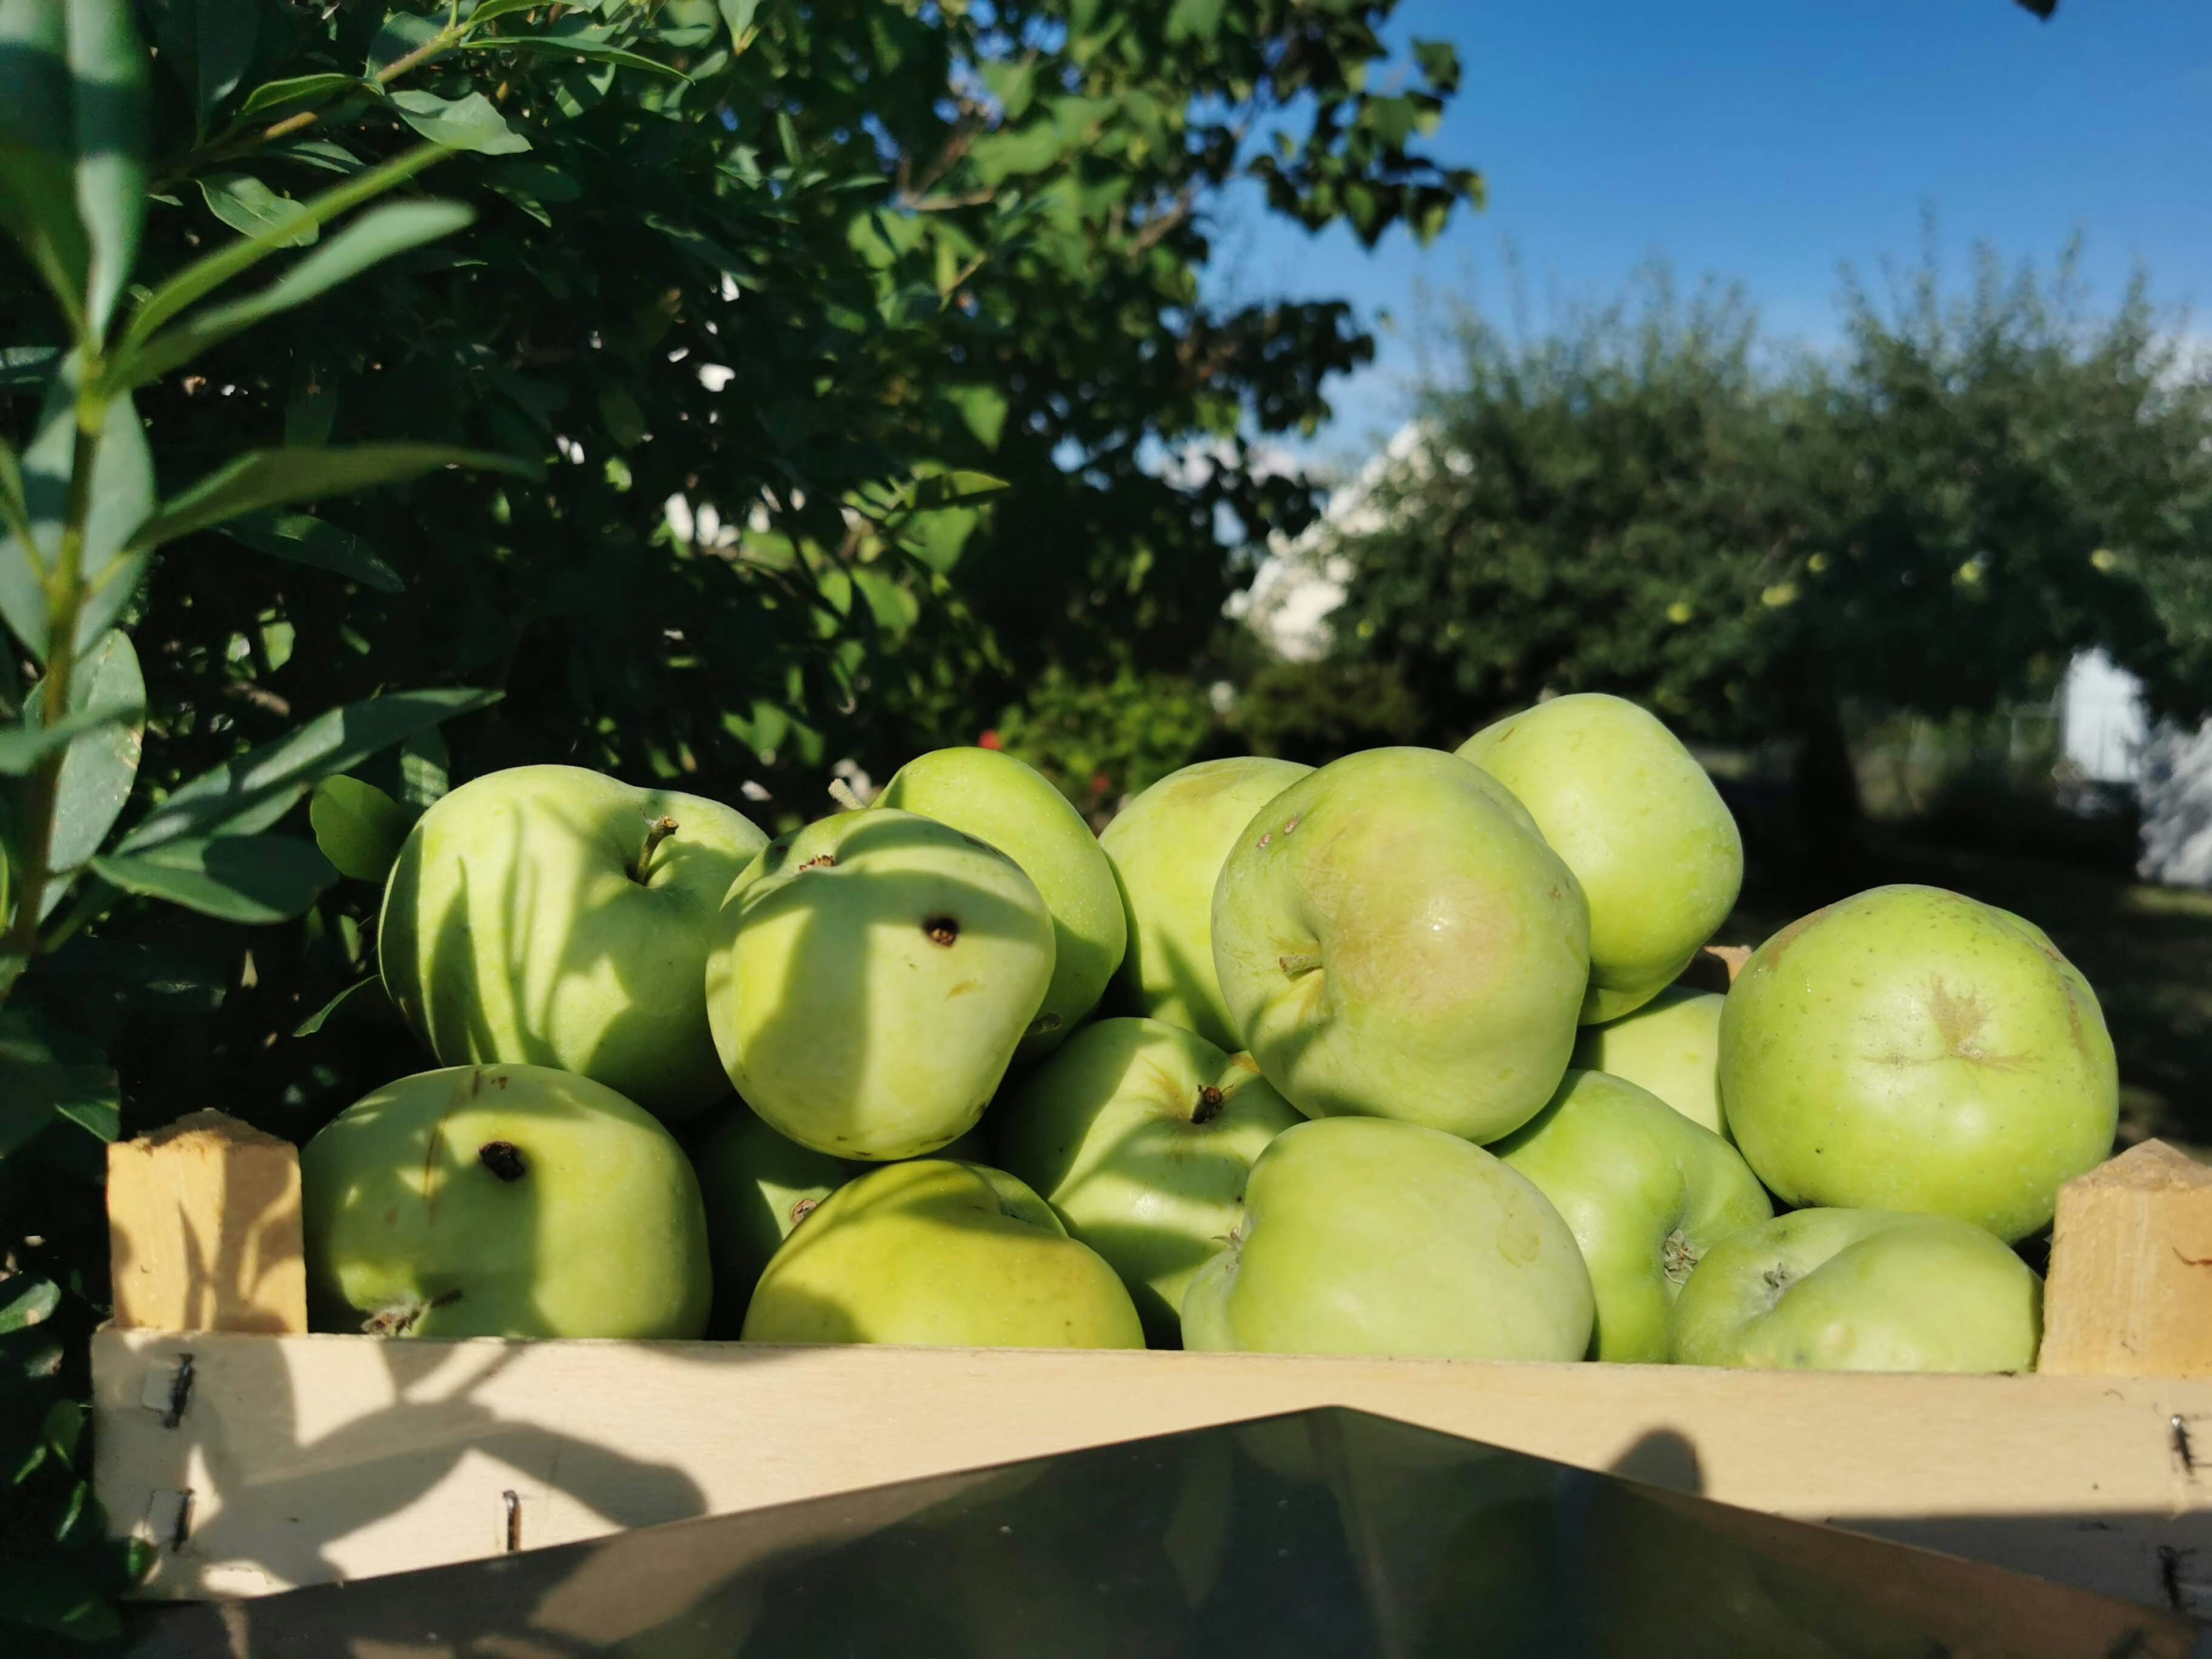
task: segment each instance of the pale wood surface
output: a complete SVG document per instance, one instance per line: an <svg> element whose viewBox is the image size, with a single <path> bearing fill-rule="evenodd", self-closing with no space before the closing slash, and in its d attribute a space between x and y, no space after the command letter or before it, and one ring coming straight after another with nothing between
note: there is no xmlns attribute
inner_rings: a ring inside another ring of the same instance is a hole
<svg viewBox="0 0 2212 1659"><path fill-rule="evenodd" d="M2111 1376L2212 1376L2212 1170L2161 1142L2149 1140L2060 1188L2046 1290L2045 1330L2039 1368L2054 1373Z"/></svg>
<svg viewBox="0 0 2212 1659"><path fill-rule="evenodd" d="M1316 1405L1344 1405L1744 1505L1928 1546L2160 1607L2212 1614L2212 1382L1726 1371L1690 1368L1354 1360L1249 1355L478 1340L447 1342L317 1335L272 1338L108 1330L94 1338L98 1493L112 1517L163 1541L155 1595L234 1595L492 1555L506 1547L506 1492L515 1493L526 1549L692 1515L717 1513ZM193 1364L186 1409L167 1428L179 1358Z"/></svg>
<svg viewBox="0 0 2212 1659"><path fill-rule="evenodd" d="M194 1113L154 1133L109 1146L107 1194L115 1323L152 1329L301 1333L307 1328L299 1159L294 1146L219 1112Z"/></svg>

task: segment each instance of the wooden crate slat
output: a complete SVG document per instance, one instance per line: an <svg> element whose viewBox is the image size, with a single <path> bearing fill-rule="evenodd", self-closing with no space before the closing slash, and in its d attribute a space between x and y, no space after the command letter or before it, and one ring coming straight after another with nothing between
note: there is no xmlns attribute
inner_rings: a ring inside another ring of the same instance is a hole
<svg viewBox="0 0 2212 1659"><path fill-rule="evenodd" d="M1939 1548L2154 1606L2212 1613L2212 1381L1742 1372L1668 1367L1511 1364L1167 1353L587 1342L433 1341L107 1330L95 1337L99 1495L116 1521L156 1536L162 1547L151 1595L241 1595L495 1554L507 1547L509 1504L524 1548L1318 1404L1345 1405L1741 1504ZM184 1411L169 1428L184 1355L192 1366Z"/></svg>

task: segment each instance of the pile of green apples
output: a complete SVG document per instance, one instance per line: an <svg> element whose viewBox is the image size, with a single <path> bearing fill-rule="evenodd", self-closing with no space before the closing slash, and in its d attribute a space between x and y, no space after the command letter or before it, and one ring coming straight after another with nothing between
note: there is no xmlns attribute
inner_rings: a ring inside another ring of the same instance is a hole
<svg viewBox="0 0 2212 1659"><path fill-rule="evenodd" d="M380 1088L328 1124L303 1152L310 1283L320 1327L392 1334L1098 1346L1874 1370L2025 1370L2039 1343L2041 1282L2014 1247L2049 1226L2058 1187L2107 1155L2118 1118L2115 1055L2092 988L2039 929L2012 915L1932 887L1876 888L1801 919L1753 952L1724 996L1679 983L1739 895L1739 831L1705 771L1662 723L1630 702L1588 694L1553 698L1445 751L1403 746L1352 754L1317 769L1264 757L1212 761L1173 774L1133 800L1099 836L1039 773L996 750L946 749L914 759L876 799L772 839L729 806L553 765L495 772L447 795L416 823L388 878L378 941L386 988L442 1066Z"/></svg>

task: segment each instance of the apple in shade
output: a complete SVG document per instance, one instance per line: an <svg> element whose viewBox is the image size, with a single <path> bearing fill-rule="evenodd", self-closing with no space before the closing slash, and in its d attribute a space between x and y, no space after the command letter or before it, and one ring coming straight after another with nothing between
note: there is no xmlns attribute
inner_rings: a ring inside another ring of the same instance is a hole
<svg viewBox="0 0 2212 1659"><path fill-rule="evenodd" d="M444 1066L508 1060L556 1067L598 1080L673 1122L729 1094L697 989L724 893L768 840L743 814L700 796L636 788L583 768L538 764L486 774L434 802L409 833L387 881L377 941L383 981L392 1000Z"/></svg>
<svg viewBox="0 0 2212 1659"><path fill-rule="evenodd" d="M1576 1043L1573 1065L1620 1077L1652 1093L1691 1121L1717 1133L1725 1133L1717 1084L1720 1018L1726 999L1719 994L1670 987L1637 1011L1603 1024L1583 1027Z"/></svg>
<svg viewBox="0 0 2212 1659"><path fill-rule="evenodd" d="M1591 970L1581 1018L1593 1024L1613 1019L1643 1005L1672 982L1733 908L1742 879L1743 857L1738 827L1704 769L1659 720L1632 702L1600 693L1558 696L1493 724L1468 738L1456 752L1492 775L1521 800L1551 846L1578 878L1589 905Z"/></svg>
<svg viewBox="0 0 2212 1659"><path fill-rule="evenodd" d="M1908 1371L2025 1371L2033 1369L2040 1338L2042 1282L2018 1256L1987 1231L1948 1217L1851 1209L1806 1209L1744 1230L1715 1247L1694 1271L1674 1307L1672 1351L1677 1363L1748 1368Z"/></svg>
<svg viewBox="0 0 2212 1659"><path fill-rule="evenodd" d="M1235 1222L1251 1164L1277 1133L1302 1121L1244 1055L1230 1056L1194 1033L1153 1019L1113 1018L1086 1027L1027 1079L1003 1107L1000 1164L1047 1200L1073 1237L1098 1251L1127 1285L1154 1346L1176 1344L1184 1290L1200 1264L1221 1249Z"/></svg>
<svg viewBox="0 0 2212 1659"><path fill-rule="evenodd" d="M1593 1284L1596 1312L1591 1358L1626 1363L1664 1363L1669 1355L1669 1310L1694 1268L1720 1242L1772 1216L1771 1200L1748 1167L1729 1143L1634 1085L1602 1073L1570 1069L1556 1097L1534 1121L1490 1149L1539 1188L1565 1218L1582 1250Z"/></svg>
<svg viewBox="0 0 2212 1659"><path fill-rule="evenodd" d="M712 1294L707 1231L697 1181L679 1146L655 1117L611 1090L582 1077L526 1064L501 1063L437 1070L387 1084L342 1112L307 1143L301 1158L307 1267L318 1328L428 1337L691 1338L703 1332Z"/></svg>
<svg viewBox="0 0 2212 1659"><path fill-rule="evenodd" d="M981 1165L930 1158L873 1170L834 1191L785 1242L760 1278L744 1322L744 1340L770 1343L848 1342L995 1346L1142 1347L1143 1332L1130 1296L1111 1267L1091 1249L1071 1238L1045 1201L1012 1176Z"/></svg>
<svg viewBox="0 0 2212 1659"><path fill-rule="evenodd" d="M1183 1344L1195 1350L1562 1361L1583 1358L1590 1340L1595 1307L1590 1275L1566 1221L1529 1180L1483 1149L1444 1132L1387 1120L1340 1117L1298 1124L1278 1134L1253 1165L1240 1218L1225 1249L1201 1267L1184 1294Z"/></svg>
<svg viewBox="0 0 2212 1659"><path fill-rule="evenodd" d="M1213 960L1231 1020L1267 1078L1308 1116L1359 1115L1395 1118L1486 1142L1520 1127L1552 1097L1571 1053L1588 968L1589 918L1577 880L1505 788L1475 765L1435 750L1394 747L1349 755L1292 783L1245 825L1221 871L1212 899Z"/></svg>
<svg viewBox="0 0 2212 1659"><path fill-rule="evenodd" d="M884 1163L941 1149L975 1124L998 1087L1051 981L1054 950L1052 922L1036 886L1008 855L946 824L909 813L876 808L836 815L772 842L740 878L724 902L704 976L708 1020L729 1080L757 1114L786 1137L830 1156Z"/></svg>
<svg viewBox="0 0 2212 1659"><path fill-rule="evenodd" d="M1729 992L1722 1019L1719 1076L1725 1121L1747 1160L1776 1195L1792 1206L1882 1209L1953 1216L2014 1243L2051 1222L2058 1186L2105 1159L2118 1126L2118 1080L2114 1051L2094 992L2041 931L2010 914L1945 890L1900 884L1867 890L1792 923L1754 951Z"/></svg>
<svg viewBox="0 0 2212 1659"><path fill-rule="evenodd" d="M887 782L875 805L915 812L983 840L1011 857L1033 881L1050 915L1056 944L1052 980L1016 1057L1024 1062L1054 1049L1093 1008L1124 955L1127 925L1112 870L1091 827L1060 791L1034 768L1000 750L957 746L933 751L908 762Z"/></svg>
<svg viewBox="0 0 2212 1659"><path fill-rule="evenodd" d="M1213 963L1212 902L1217 877L1238 834L1258 810L1312 768L1286 760L1248 757L1199 763L1152 783L1117 814L1099 838L1118 880L1127 915L1128 947L1117 977L1120 1003L1140 1014L1192 1030L1222 1049L1234 1053L1243 1046L1222 997Z"/></svg>
<svg viewBox="0 0 2212 1659"><path fill-rule="evenodd" d="M843 1160L805 1147L776 1132L740 1102L734 1103L697 1144L692 1158L701 1186L714 1267L716 1328L734 1336L759 1275L782 1243L830 1193L874 1165ZM951 1158L983 1162L985 1148L978 1131L972 1130L942 1150Z"/></svg>

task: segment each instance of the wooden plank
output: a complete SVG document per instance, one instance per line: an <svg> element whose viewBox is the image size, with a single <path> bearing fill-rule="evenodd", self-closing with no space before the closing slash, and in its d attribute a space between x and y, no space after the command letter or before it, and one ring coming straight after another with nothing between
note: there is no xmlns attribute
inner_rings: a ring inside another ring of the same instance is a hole
<svg viewBox="0 0 2212 1659"><path fill-rule="evenodd" d="M235 1595L494 1555L514 1540L526 1548L1157 1433L1328 1404L1344 1405L1732 1503L1945 1550L2148 1604L2212 1615L2212 1382L2028 1376L1887 1376L1168 1353L505 1341L170 1334L107 1329L94 1338L98 1494L112 1516L162 1541L153 1595ZM191 1369L180 1412L177 1376L185 1355Z"/></svg>
<svg viewBox="0 0 2212 1659"><path fill-rule="evenodd" d="M2060 1188L2046 1289L2045 1328L2038 1370L2045 1372L2089 1376L2212 1376L2212 1170L2168 1145L2149 1140Z"/></svg>
<svg viewBox="0 0 2212 1659"><path fill-rule="evenodd" d="M109 1146L107 1194L115 1323L149 1329L299 1333L307 1329L299 1159L293 1145L220 1113L203 1110L149 1134Z"/></svg>

